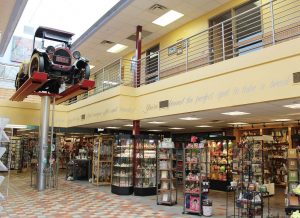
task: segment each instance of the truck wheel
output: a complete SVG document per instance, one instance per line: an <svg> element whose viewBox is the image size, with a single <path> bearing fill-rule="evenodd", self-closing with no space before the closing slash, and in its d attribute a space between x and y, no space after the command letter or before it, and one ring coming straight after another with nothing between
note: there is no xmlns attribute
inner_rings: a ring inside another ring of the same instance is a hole
<svg viewBox="0 0 300 218"><path fill-rule="evenodd" d="M36 53L32 55L30 62L28 71L29 77L30 79L33 76L34 72L44 72L44 60L43 56L39 55L39 53Z"/></svg>

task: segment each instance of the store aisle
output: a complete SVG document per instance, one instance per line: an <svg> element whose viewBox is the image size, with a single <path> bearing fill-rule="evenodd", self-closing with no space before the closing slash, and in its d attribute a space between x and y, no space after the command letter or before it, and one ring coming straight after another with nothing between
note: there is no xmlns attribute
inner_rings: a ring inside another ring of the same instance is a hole
<svg viewBox="0 0 300 218"><path fill-rule="evenodd" d="M29 174L15 174L13 173L11 177L9 199L1 204L5 209L0 213L0 218L8 217L12 217L16 218L21 217L31 218L36 217L42 218L47 217L61 217L65 218L70 217L103 217L107 218L114 217L166 217L199 217L187 214L185 215L182 214L182 200L184 200L179 193L179 204L175 206L160 206L156 205L156 196L145 197L131 196L119 196L111 194L109 186L103 187L97 187L90 184L85 181L67 181L61 176L58 190L48 190L41 193L34 190L30 186L30 179ZM225 218L225 208L225 194L220 192L211 192L210 195L214 203L214 218Z"/></svg>

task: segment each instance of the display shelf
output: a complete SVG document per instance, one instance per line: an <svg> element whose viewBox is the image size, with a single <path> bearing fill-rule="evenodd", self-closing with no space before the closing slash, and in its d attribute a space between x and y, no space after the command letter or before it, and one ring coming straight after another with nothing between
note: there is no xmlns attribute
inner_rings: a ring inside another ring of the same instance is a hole
<svg viewBox="0 0 300 218"><path fill-rule="evenodd" d="M10 169L15 170L21 170L22 151L22 148L21 137L12 136L10 139L9 152L11 152L11 156Z"/></svg>
<svg viewBox="0 0 300 218"><path fill-rule="evenodd" d="M192 142L194 143L188 143L184 149L184 153L183 154L184 158L184 162L183 185L184 189L183 192L184 196L183 213L190 213L199 215L203 215L203 204L204 200L208 198L208 189L210 182L209 183L210 167L209 165L210 161L210 157L208 148L206 147L204 143L198 143Z"/></svg>
<svg viewBox="0 0 300 218"><path fill-rule="evenodd" d="M120 135L116 136L116 142L114 146L114 157L113 164L114 162L113 172L113 176L111 190L112 193L120 195L131 195L133 192L133 164L132 160L133 156L133 141L132 136L128 135Z"/></svg>
<svg viewBox="0 0 300 218"><path fill-rule="evenodd" d="M107 185L111 184L112 180L113 155L113 145L115 141L114 137L110 135L99 135L101 136L95 138L94 143L93 157L92 172L92 183L95 185Z"/></svg>
<svg viewBox="0 0 300 218"><path fill-rule="evenodd" d="M158 205L162 204L166 204L171 206L177 204L177 179L175 173L176 167L176 165L174 169L174 162L173 164L174 156L174 145L171 140L172 139L164 139L163 143L159 143L159 145L157 149L157 172L156 176L157 180L156 182L157 186L157 203Z"/></svg>
<svg viewBox="0 0 300 218"><path fill-rule="evenodd" d="M227 191L227 187L230 183L230 181L232 181L232 150L235 145L235 137L231 136L218 136L220 137L207 138L208 146L210 150L210 158L211 162L210 173L210 188L214 190L225 191Z"/></svg>
<svg viewBox="0 0 300 218"><path fill-rule="evenodd" d="M295 148L288 149L287 160L288 158L288 165L287 163L288 170L287 177L288 177L287 181L286 192L286 206L285 210L288 215L289 215L293 212L300 209L300 171L300 164L299 147Z"/></svg>
<svg viewBox="0 0 300 218"><path fill-rule="evenodd" d="M136 147L134 155L135 155L135 164L134 181L135 179L134 188L134 194L137 196L141 196L156 195L156 173L157 169L156 160L157 162L156 155L156 149L158 144L158 140L151 136L136 136Z"/></svg>

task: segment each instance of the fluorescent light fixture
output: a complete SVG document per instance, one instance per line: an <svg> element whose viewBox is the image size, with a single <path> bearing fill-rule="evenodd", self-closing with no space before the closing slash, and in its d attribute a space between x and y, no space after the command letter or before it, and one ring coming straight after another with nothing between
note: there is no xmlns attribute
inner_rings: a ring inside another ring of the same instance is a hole
<svg viewBox="0 0 300 218"><path fill-rule="evenodd" d="M272 119L272 121L279 122L291 121L290 120L292 119L281 118L283 119Z"/></svg>
<svg viewBox="0 0 300 218"><path fill-rule="evenodd" d="M175 127L170 128L168 129L177 130L182 130L186 128Z"/></svg>
<svg viewBox="0 0 300 218"><path fill-rule="evenodd" d="M227 124L234 125L247 125L249 123L239 122L232 122L234 123L229 123Z"/></svg>
<svg viewBox="0 0 300 218"><path fill-rule="evenodd" d="M105 130L102 128L98 128L98 132L101 132Z"/></svg>
<svg viewBox="0 0 300 218"><path fill-rule="evenodd" d="M199 125L201 126L197 126L195 127L204 128L208 128L213 126L205 125Z"/></svg>
<svg viewBox="0 0 300 218"><path fill-rule="evenodd" d="M192 117L182 117L184 118L180 118L178 119L189 121L199 120L202 118Z"/></svg>
<svg viewBox="0 0 300 218"><path fill-rule="evenodd" d="M127 124L123 126L129 127L133 127L133 124Z"/></svg>
<svg viewBox="0 0 300 218"><path fill-rule="evenodd" d="M250 114L250 113L238 111L233 111L231 112L230 112L220 113L224 115L236 116L245 115Z"/></svg>
<svg viewBox="0 0 300 218"><path fill-rule="evenodd" d="M163 130L159 130L153 129L151 130L147 130L153 132L159 132Z"/></svg>
<svg viewBox="0 0 300 218"><path fill-rule="evenodd" d="M108 48L107 52L114 53L118 53L122 51L128 47L128 46L120 44L117 44L115 45L109 49Z"/></svg>
<svg viewBox="0 0 300 218"><path fill-rule="evenodd" d="M166 26L175 21L185 15L181 13L173 10L171 10L169 11L152 22L152 23L163 27Z"/></svg>
<svg viewBox="0 0 300 218"><path fill-rule="evenodd" d="M284 105L283 107L291 108L292 109L300 109L300 104L291 104L289 105Z"/></svg>
<svg viewBox="0 0 300 218"><path fill-rule="evenodd" d="M116 127L110 126L112 127L105 127L108 129L119 129L121 127Z"/></svg>
<svg viewBox="0 0 300 218"><path fill-rule="evenodd" d="M92 65L89 65L91 70L92 69L96 66Z"/></svg>
<svg viewBox="0 0 300 218"><path fill-rule="evenodd" d="M11 128L22 129L26 129L27 127L27 125L19 125L11 124L7 124L5 128Z"/></svg>
<svg viewBox="0 0 300 218"><path fill-rule="evenodd" d="M147 123L151 124L165 124L167 122L157 121L152 121Z"/></svg>
<svg viewBox="0 0 300 218"><path fill-rule="evenodd" d="M109 85L117 85L118 83L119 82L108 81L104 81L101 83Z"/></svg>

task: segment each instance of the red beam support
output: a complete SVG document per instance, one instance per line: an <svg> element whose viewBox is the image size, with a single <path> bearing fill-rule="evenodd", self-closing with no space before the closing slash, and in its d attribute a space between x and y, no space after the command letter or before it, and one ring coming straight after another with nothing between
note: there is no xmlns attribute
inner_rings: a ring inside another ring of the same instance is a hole
<svg viewBox="0 0 300 218"><path fill-rule="evenodd" d="M35 72L32 77L27 80L14 94L10 99L12 101L23 101L25 98L33 93L42 86L48 81L48 74L46 73L39 72Z"/></svg>
<svg viewBox="0 0 300 218"><path fill-rule="evenodd" d="M140 135L140 121L138 120L134 120L133 123L133 138L134 136L133 140L134 144L133 151L133 186L135 186L136 175L136 171L137 165L136 161L137 145L139 138L138 136Z"/></svg>
<svg viewBox="0 0 300 218"><path fill-rule="evenodd" d="M142 44L142 26L138 25L136 28L136 53L137 67L135 77L135 87L139 87L140 86L141 78L141 62Z"/></svg>

